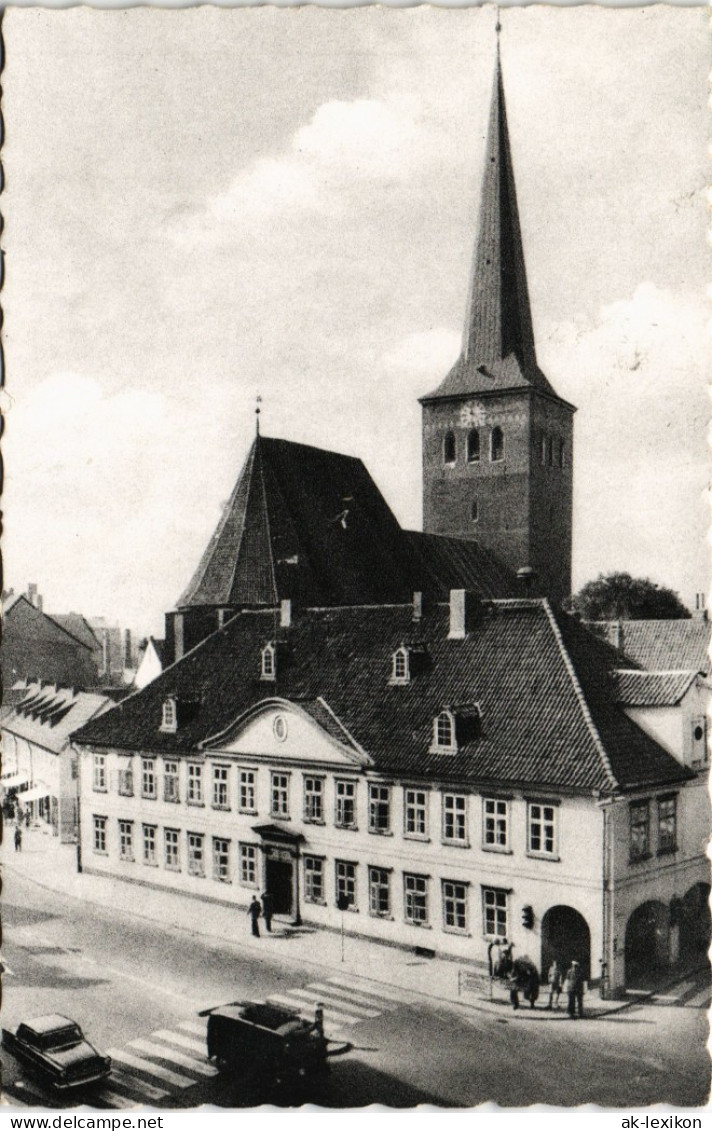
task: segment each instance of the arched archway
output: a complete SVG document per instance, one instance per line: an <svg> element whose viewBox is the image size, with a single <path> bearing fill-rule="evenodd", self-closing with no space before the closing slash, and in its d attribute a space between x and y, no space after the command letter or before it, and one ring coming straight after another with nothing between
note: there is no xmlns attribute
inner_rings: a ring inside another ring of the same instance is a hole
<svg viewBox="0 0 712 1131"><path fill-rule="evenodd" d="M680 917L680 958L690 959L697 955L707 954L712 934L712 920L709 903L710 895L710 883L699 882L692 886L685 894L681 902Z"/></svg>
<svg viewBox="0 0 712 1131"><path fill-rule="evenodd" d="M576 910L566 905L557 905L548 909L542 918L541 933L541 975L545 977L552 962L556 959L561 969L566 970L574 958L580 963L584 978L588 980L591 976L591 954L590 931L585 918Z"/></svg>
<svg viewBox="0 0 712 1131"><path fill-rule="evenodd" d="M625 984L629 985L645 980L647 976L669 965L669 908L659 901L649 901L636 908L630 916L626 927L625 944Z"/></svg>

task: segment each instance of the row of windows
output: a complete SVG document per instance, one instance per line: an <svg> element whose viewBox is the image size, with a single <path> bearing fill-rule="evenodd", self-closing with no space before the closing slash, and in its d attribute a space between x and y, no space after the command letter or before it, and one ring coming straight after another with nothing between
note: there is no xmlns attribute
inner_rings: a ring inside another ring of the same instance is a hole
<svg viewBox="0 0 712 1131"><path fill-rule="evenodd" d="M208 838L205 834L193 832L182 833L180 829L170 828L159 830L156 825L144 823L138 825L132 820L118 819L118 836L119 858L124 861L134 862L140 859L145 865L154 866L161 864L169 871L181 871L184 865L189 875L206 876L206 844L212 846L212 877L222 882L232 882L231 840L223 837ZM240 883L250 886L257 886L257 874L258 846L240 843L238 847L238 875ZM108 854L108 817L100 815L93 815L93 851L98 854Z"/></svg>
<svg viewBox="0 0 712 1131"><path fill-rule="evenodd" d="M530 853L555 857L558 851L557 834L557 806L531 800L527 805L527 849ZM510 801L505 799L483 797L482 802L482 848L506 851L510 850ZM442 793L440 835L443 842L468 846L468 796L463 794ZM403 833L407 838L428 839L430 832L430 792L423 788L403 787ZM388 835L392 833L393 787L387 784L367 783L367 828L370 833ZM302 782L302 819L308 823L325 824L327 811L325 792L326 777L304 774ZM336 779L334 783L334 802L333 817L335 826L353 830L357 828L357 781ZM291 774L273 771L270 775L270 817L283 820L291 819ZM238 811L257 816L257 769L238 769ZM212 770L212 804L215 809L229 810L229 766L213 765ZM203 764L188 762L187 798L188 804L203 805ZM178 762L166 761L164 765L164 801L179 802ZM142 759L142 797L154 800L158 795L155 759ZM107 781L103 755L97 755L95 763L94 789L105 790ZM119 793L125 796L133 795L132 770L123 769L119 776Z"/></svg>
<svg viewBox="0 0 712 1131"><path fill-rule="evenodd" d="M185 866L188 875L206 877L208 866L213 879L224 884L233 882L233 845L229 838L220 837L208 838L205 834L141 824L137 832L134 821L119 819L118 824L119 859L129 862L142 861L145 866L157 867L161 862L166 870L178 872ZM420 927L431 924L431 878L423 875L404 873L402 877L402 910L404 921ZM444 879L440 883L442 926L446 929L467 933L470 929L469 883ZM373 917L394 918L393 871L388 868L368 866L368 911ZM508 932L508 893L502 889L482 887L482 928L484 935L504 937ZM337 859L334 863L333 901L335 905L358 911L358 864ZM326 905L327 900L325 858L306 855L303 859L303 890L305 903ZM237 880L243 886L256 887L258 883L258 845L237 843ZM93 849L96 854L108 855L107 816L93 815Z"/></svg>
<svg viewBox="0 0 712 1131"><path fill-rule="evenodd" d="M651 856L651 799L640 800L630 804L630 855L631 861L645 860ZM657 854L661 855L677 851L677 795L667 795L657 798L655 802L657 817Z"/></svg>
<svg viewBox="0 0 712 1131"><path fill-rule="evenodd" d="M467 434L465 444L465 458L468 463L475 463L481 461L482 447L481 433L479 429L473 428ZM495 426L489 433L489 458L491 462L497 462L504 459L505 452L503 431L499 426ZM448 465L454 465L457 461L457 438L454 431L448 429L443 438L443 464Z"/></svg>
<svg viewBox="0 0 712 1131"><path fill-rule="evenodd" d="M566 450L565 441L542 432L538 441L539 459L542 466L546 466L564 468L566 463ZM481 462L484 445L480 429L475 428L468 430L465 440L465 459L468 464ZM500 427L496 426L489 431L489 458L492 463L505 459L504 433ZM454 431L448 430L443 437L442 458L445 465L451 466L457 463L457 437Z"/></svg>

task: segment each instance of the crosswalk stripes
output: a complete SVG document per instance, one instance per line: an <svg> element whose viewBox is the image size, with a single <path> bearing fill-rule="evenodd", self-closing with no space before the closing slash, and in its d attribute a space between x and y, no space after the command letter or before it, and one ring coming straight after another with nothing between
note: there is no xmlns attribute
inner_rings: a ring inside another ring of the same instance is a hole
<svg viewBox="0 0 712 1131"><path fill-rule="evenodd" d="M194 1017L181 1020L172 1029L163 1028L130 1041L121 1048L106 1050L112 1061L112 1072L106 1083L97 1089L90 1101L96 1107L126 1110L158 1103L218 1075L218 1069L206 1059L206 1019ZM294 987L267 997L268 1002L288 1008L306 1020L313 1022L317 1001L323 1006L327 1037L340 1039L345 1029L377 1018L415 1000L413 995L397 988L365 981L357 976L344 974L337 977ZM3 1091L5 1102L27 1108L56 1107L50 1097L24 1080L19 1080Z"/></svg>
<svg viewBox="0 0 712 1131"><path fill-rule="evenodd" d="M306 1020L313 1021L315 1007L318 1001L323 1006L326 1035L333 1038L341 1037L343 1029L378 1017L413 1001L413 995L394 987L366 988L362 979L351 976L343 975L323 982L312 983L303 988L296 988L272 995L267 1000L271 1003L289 1008Z"/></svg>
<svg viewBox="0 0 712 1131"><path fill-rule="evenodd" d="M136 1069L143 1075L170 1084L172 1088L180 1090L193 1086L196 1082L195 1078L187 1076L183 1073L179 1073L165 1067L161 1064L137 1055L126 1049L119 1050L109 1050L108 1055L122 1066L131 1069Z"/></svg>

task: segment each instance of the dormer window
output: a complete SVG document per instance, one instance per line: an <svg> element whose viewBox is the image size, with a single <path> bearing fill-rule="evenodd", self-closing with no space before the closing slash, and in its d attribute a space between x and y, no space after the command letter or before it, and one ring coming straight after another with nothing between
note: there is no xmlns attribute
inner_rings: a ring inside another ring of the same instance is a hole
<svg viewBox="0 0 712 1131"><path fill-rule="evenodd" d="M481 732L481 712L479 704L474 703L460 706L448 707L442 710L435 718L433 722L433 740L429 751L435 753L455 753L462 746L478 738Z"/></svg>
<svg viewBox="0 0 712 1131"><path fill-rule="evenodd" d="M269 643L262 649L261 656L261 680L276 680L276 649L273 643Z"/></svg>
<svg viewBox="0 0 712 1131"><path fill-rule="evenodd" d="M404 646L400 646L394 653L392 659L392 671L391 682L397 684L404 684L410 682L410 661L409 650Z"/></svg>
<svg viewBox="0 0 712 1131"><path fill-rule="evenodd" d="M447 465L454 465L456 461L456 441L455 434L451 429L445 433L443 441L443 463Z"/></svg>
<svg viewBox="0 0 712 1131"><path fill-rule="evenodd" d="M455 722L454 716L449 710L445 709L435 718L433 726L433 737L432 750L437 751L447 751L452 752L456 750Z"/></svg>
<svg viewBox="0 0 712 1131"><path fill-rule="evenodd" d="M163 701L161 731L168 733L175 733L177 729L177 708L175 698L169 697Z"/></svg>

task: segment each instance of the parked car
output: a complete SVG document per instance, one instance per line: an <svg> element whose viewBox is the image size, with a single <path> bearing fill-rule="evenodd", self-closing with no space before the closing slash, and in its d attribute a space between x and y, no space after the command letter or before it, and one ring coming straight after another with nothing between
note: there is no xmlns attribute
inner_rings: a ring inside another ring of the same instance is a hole
<svg viewBox="0 0 712 1131"><path fill-rule="evenodd" d="M58 1014L48 1014L20 1024L14 1034L2 1028L2 1045L17 1059L40 1076L53 1088L61 1091L90 1084L106 1078L111 1070L111 1059L102 1055L86 1040L78 1023Z"/></svg>

